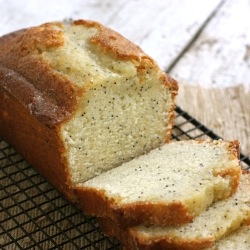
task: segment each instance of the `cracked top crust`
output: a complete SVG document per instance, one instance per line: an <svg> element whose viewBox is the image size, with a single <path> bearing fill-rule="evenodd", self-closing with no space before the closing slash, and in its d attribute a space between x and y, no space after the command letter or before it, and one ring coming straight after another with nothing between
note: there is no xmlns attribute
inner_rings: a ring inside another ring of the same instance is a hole
<svg viewBox="0 0 250 250"><path fill-rule="evenodd" d="M160 76L164 84L177 91L177 86L176 82L160 70L156 63L137 46L126 39L116 32L96 22L82 20L78 20L68 24L58 22L46 23L40 26L22 30L11 33L0 38L0 86L28 109L31 114L36 116L38 120L46 126L53 127L68 120L77 108L80 97L88 90L88 83L93 80L86 78L80 78L81 84L77 84L75 80L66 69L62 70L59 66L60 62L64 63L71 60L70 56L72 47L80 40L84 40L84 48L80 51L79 56L85 50L90 58L101 61L100 67L105 69L110 66L105 65L108 59L117 62L130 62L136 69L138 75L143 75L148 68L155 70ZM73 35L75 40L73 45L70 39ZM90 74L87 66L82 69ZM74 36L75 33L82 33L80 37Z"/></svg>

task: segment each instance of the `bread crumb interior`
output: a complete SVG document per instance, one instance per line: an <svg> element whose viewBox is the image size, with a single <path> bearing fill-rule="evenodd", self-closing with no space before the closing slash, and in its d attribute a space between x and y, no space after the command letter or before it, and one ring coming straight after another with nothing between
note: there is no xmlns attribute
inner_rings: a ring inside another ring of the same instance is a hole
<svg viewBox="0 0 250 250"><path fill-rule="evenodd" d="M80 105L72 120L63 127L62 133L68 153L68 157L70 162L72 179L74 184L81 183L87 180L119 165L131 159L163 144L165 141L168 119L168 113L172 106L171 93L164 85L160 78L162 73L150 67L144 70L137 71L140 64L135 63L130 60L116 60L113 56L108 53L99 51L89 43L89 39L98 31L94 28L88 29L78 24L77 26L65 26L65 46L54 49L43 55L52 67L76 83L74 84L85 87L85 93L79 101Z"/></svg>

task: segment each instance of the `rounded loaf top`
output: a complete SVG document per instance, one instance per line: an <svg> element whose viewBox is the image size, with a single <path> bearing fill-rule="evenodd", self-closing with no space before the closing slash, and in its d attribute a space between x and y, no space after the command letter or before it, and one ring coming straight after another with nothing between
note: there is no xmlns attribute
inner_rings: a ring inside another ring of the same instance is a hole
<svg viewBox="0 0 250 250"><path fill-rule="evenodd" d="M78 20L67 23L59 22L52 22L14 32L1 37L0 42L0 81L3 86L9 93L26 107L31 114L36 116L38 120L47 126L54 127L70 119L79 106L80 100L85 93L94 85L98 86L106 84L116 77L128 78L138 77L142 84L149 76L155 75L158 80L173 90L174 96L177 91L177 83L171 78L161 71L156 63L137 46L116 32L94 21Z"/></svg>

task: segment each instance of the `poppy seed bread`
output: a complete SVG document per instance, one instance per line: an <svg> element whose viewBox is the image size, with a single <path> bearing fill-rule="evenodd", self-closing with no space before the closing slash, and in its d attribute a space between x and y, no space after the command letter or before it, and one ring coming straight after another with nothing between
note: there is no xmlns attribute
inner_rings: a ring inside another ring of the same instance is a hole
<svg viewBox="0 0 250 250"><path fill-rule="evenodd" d="M215 141L203 141L187 140L189 141L170 142L150 152L120 166L76 186L76 190L81 202L80 203L84 213L101 217L107 217L111 219L121 227L125 227L137 225L176 225L189 222L207 208L212 202L226 198L235 192L237 188L241 170L238 158L238 142L225 142L221 140Z"/></svg>
<svg viewBox="0 0 250 250"><path fill-rule="evenodd" d="M74 186L147 152L161 145L170 140L174 115L174 102L178 87L176 82L162 71L155 62L138 47L117 33L96 22L79 20L66 24L58 22L44 24L40 26L22 30L0 37L0 135L20 153L63 193L72 201L77 200L74 190Z"/></svg>
<svg viewBox="0 0 250 250"><path fill-rule="evenodd" d="M151 227L139 226L133 227L123 231L118 225L110 220L99 218L100 226L107 235L114 235L118 237L124 245L126 249L154 249L197 250L210 248L215 249L238 249L237 244L241 245L239 242L239 236L245 239L245 243L249 245L249 236L247 240L246 231L250 232L247 226L243 226L243 229L240 229L242 225L248 224L250 220L250 173L246 173L241 176L239 187L236 193L232 196L225 200L216 202L198 216L190 223L183 225L172 227L165 227L149 226ZM235 248L225 248L225 246L229 246L234 244ZM232 236L228 236L230 233L235 231ZM223 242L219 242L221 238Z"/></svg>

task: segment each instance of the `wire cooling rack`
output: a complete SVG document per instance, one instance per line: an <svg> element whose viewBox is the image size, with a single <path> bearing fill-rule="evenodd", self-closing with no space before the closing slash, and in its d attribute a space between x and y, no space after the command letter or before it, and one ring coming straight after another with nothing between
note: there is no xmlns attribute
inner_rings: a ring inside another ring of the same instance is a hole
<svg viewBox="0 0 250 250"><path fill-rule="evenodd" d="M105 237L100 231L94 218L90 217L84 216L79 209L70 204L39 174L12 148L0 138L0 240L0 249L6 250L25 249L65 249L69 250L74 249L120 249L119 242L112 238ZM175 127L172 136L174 140L204 138L218 139L219 137L202 124L180 108L176 107L176 112ZM250 158L241 154L241 161L244 168L250 168Z"/></svg>

